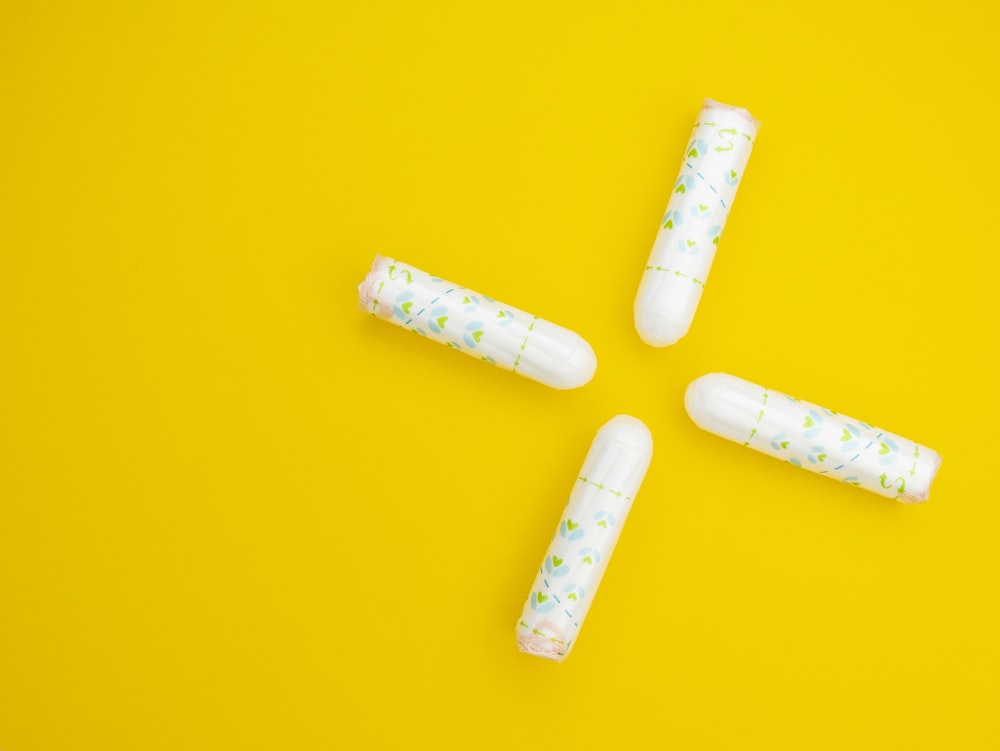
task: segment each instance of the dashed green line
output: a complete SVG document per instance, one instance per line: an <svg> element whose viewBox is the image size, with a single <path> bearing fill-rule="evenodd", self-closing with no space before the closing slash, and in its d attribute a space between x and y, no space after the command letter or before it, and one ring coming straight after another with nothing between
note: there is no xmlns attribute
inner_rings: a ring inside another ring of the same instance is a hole
<svg viewBox="0 0 1000 751"><path fill-rule="evenodd" d="M526 630L530 631L533 635L542 637L553 643L560 644L565 644L565 642L553 636L549 636L539 629L530 627L522 619L519 624L522 627Z"/></svg>
<svg viewBox="0 0 1000 751"><path fill-rule="evenodd" d="M533 330L536 321L538 320L538 316L534 316L525 336L520 346L520 351L515 359L512 369L512 372L516 370L519 365L521 357L521 353L525 350L527 341Z"/></svg>
<svg viewBox="0 0 1000 751"><path fill-rule="evenodd" d="M624 498L629 501L633 501L632 497L625 495L621 492L609 488L588 478L582 476L577 479L586 484L588 484L612 494L620 498Z"/></svg>
<svg viewBox="0 0 1000 751"><path fill-rule="evenodd" d="M372 315L375 316L379 302L378 298L383 288L384 284L384 280L380 281L378 289L372 303Z"/></svg>
<svg viewBox="0 0 1000 751"><path fill-rule="evenodd" d="M663 272L671 273L678 277L687 279L700 286L704 287L704 282L696 277L693 277L676 270L672 270L664 267L647 265L644 270L653 270Z"/></svg>
<svg viewBox="0 0 1000 751"><path fill-rule="evenodd" d="M764 389L762 406L758 414L756 423L748 438L743 445L748 447L753 437L757 434L760 423L764 415L766 403L769 395L767 389Z"/></svg>

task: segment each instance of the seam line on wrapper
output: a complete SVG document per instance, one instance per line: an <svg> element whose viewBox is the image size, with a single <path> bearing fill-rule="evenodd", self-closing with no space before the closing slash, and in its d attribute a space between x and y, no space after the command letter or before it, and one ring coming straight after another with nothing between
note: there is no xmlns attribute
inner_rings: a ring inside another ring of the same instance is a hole
<svg viewBox="0 0 1000 751"><path fill-rule="evenodd" d="M520 620L519 625L529 632L534 636L542 638L549 641L554 644L561 644L568 647L569 643L559 639L554 636L548 636L543 632L535 628L530 627L529 625L522 620Z"/></svg>
<svg viewBox="0 0 1000 751"><path fill-rule="evenodd" d="M380 295L384 285L384 282L380 282L377 291L376 291L372 301L371 315L374 317L377 317L377 310L379 303L379 295Z"/></svg>
<svg viewBox="0 0 1000 751"><path fill-rule="evenodd" d="M748 438L743 445L748 447L751 441L757 433L761 421L765 412L764 408L765 408L768 398L768 392L767 388L764 388L763 393L763 399L761 407L758 413L756 422Z"/></svg>
<svg viewBox="0 0 1000 751"><path fill-rule="evenodd" d="M521 353L525 350L528 339L533 331L535 324L538 319L537 315L533 317L532 321L527 330L527 332L520 346L520 350L514 361L512 368L512 372L516 371L520 363Z"/></svg>
<svg viewBox="0 0 1000 751"><path fill-rule="evenodd" d="M628 501L635 500L630 496L626 495L622 492L613 490L586 477L581 476L577 479L585 484L589 484L603 491L607 492L620 498L623 498Z"/></svg>
<svg viewBox="0 0 1000 751"><path fill-rule="evenodd" d="M679 271L659 266L653 266L647 265L645 268L646 271L652 270L660 272L672 273L676 276L690 280L694 283L704 288L705 283L696 277L690 276Z"/></svg>

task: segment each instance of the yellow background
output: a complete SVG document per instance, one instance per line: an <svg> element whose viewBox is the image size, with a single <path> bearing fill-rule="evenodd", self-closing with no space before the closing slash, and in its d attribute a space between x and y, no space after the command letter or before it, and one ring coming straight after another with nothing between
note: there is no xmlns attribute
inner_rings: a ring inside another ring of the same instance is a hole
<svg viewBox="0 0 1000 751"><path fill-rule="evenodd" d="M0 748L6 750L425 748L980 749L1000 747L998 608L997 387L998 10L986 2L900 4L616 3L582 8L578 3L4 3L0 13ZM721 369L876 423L939 450L945 459L928 505L910 508L799 471L697 430L682 411L683 388L696 376ZM518 654L513 625L595 430L618 412L641 417L654 432L655 458L577 647L563 666ZM680 344L660 351L641 344L632 327L632 299L703 97L749 107L763 125L694 326ZM560 393L443 349L357 312L355 287L378 251L577 330L594 345L600 365L591 385Z"/></svg>

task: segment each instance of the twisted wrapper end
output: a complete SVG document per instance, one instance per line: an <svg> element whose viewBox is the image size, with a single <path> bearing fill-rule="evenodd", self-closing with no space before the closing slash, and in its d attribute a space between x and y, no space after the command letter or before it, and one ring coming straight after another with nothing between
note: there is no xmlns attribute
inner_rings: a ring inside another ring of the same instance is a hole
<svg viewBox="0 0 1000 751"><path fill-rule="evenodd" d="M517 637L517 645L520 651L527 654L552 660L561 663L566 657L568 650L563 640L559 639L562 635L549 621L541 621L532 632L522 630L523 626L518 628ZM544 627L557 636L555 640L535 632Z"/></svg>
<svg viewBox="0 0 1000 751"><path fill-rule="evenodd" d="M381 306L377 296L380 279L382 279L391 260L391 259L376 254L370 270L358 287L358 309L376 316L387 317L391 314L391 306Z"/></svg>

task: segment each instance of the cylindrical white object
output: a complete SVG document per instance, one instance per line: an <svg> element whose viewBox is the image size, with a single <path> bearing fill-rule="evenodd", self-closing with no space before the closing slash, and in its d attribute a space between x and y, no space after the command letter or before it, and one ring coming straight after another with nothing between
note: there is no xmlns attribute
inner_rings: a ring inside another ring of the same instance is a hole
<svg viewBox="0 0 1000 751"><path fill-rule="evenodd" d="M370 271L359 287L359 306L373 315L487 362L558 389L570 389L582 386L591 380L598 365L591 345L576 333L484 295L456 285L390 258L376 256Z"/></svg>
<svg viewBox="0 0 1000 751"><path fill-rule="evenodd" d="M942 459L935 451L861 421L724 373L712 373L694 380L685 392L685 407L692 420L702 429L819 474L907 503L925 502Z"/></svg>
<svg viewBox="0 0 1000 751"><path fill-rule="evenodd" d="M572 648L595 595L635 496L647 471L652 455L652 437L647 427L639 419L620 414L608 422L597 432L553 538L540 567L516 627L517 642L521 651L561 662Z"/></svg>
<svg viewBox="0 0 1000 751"><path fill-rule="evenodd" d="M747 110L706 100L694 126L669 203L651 252L634 303L635 326L643 342L661 348L675 343L688 332L698 306L722 232L747 164L758 128L758 123Z"/></svg>

